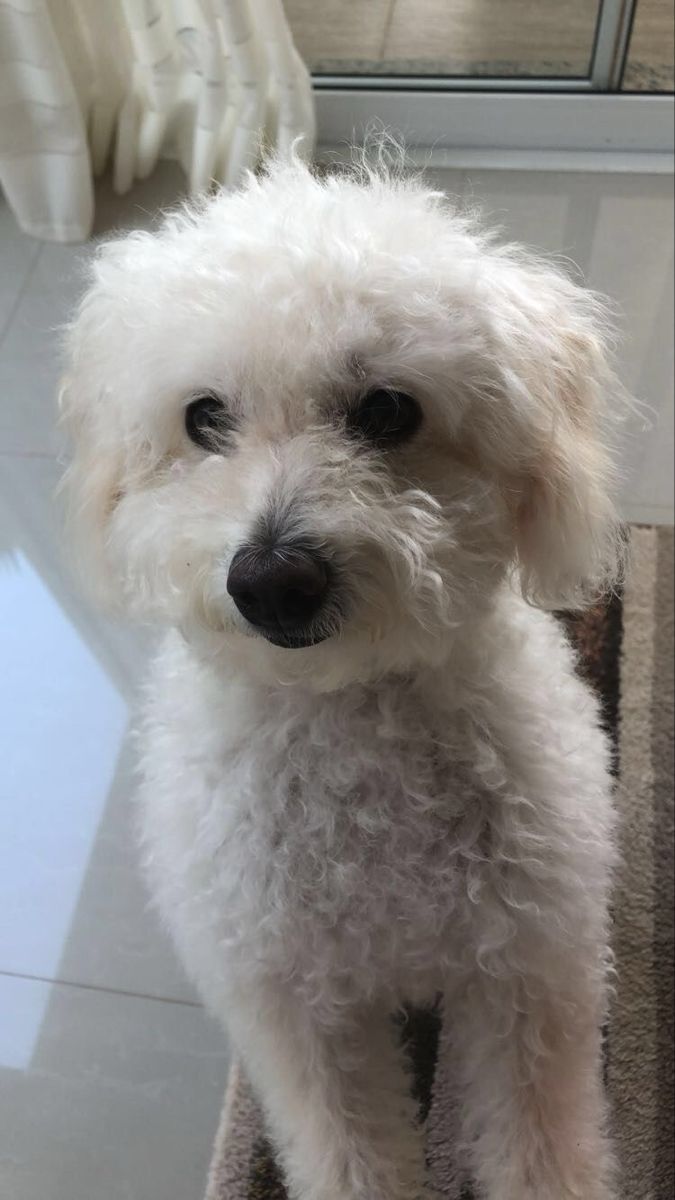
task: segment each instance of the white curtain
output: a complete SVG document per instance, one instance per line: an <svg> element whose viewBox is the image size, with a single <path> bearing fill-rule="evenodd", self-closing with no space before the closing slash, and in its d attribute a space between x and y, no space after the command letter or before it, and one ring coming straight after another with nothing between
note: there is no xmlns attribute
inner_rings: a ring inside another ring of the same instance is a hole
<svg viewBox="0 0 675 1200"><path fill-rule="evenodd" d="M310 153L315 133L310 77L293 44L280 0L0 0L0 184L23 229L38 237L61 241L83 241L91 231L94 203L93 179L111 162L115 189L123 194L136 179L148 176L160 156L177 158L185 169L190 193L196 195L215 181L231 186L258 160L262 144L284 151L299 138L299 152Z"/></svg>

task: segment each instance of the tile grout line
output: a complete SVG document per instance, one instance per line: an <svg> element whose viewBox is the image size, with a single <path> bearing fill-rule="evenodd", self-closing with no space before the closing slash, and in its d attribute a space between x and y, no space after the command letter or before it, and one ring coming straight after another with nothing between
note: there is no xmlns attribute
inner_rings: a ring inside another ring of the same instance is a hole
<svg viewBox="0 0 675 1200"><path fill-rule="evenodd" d="M147 1000L203 1010L203 1005L197 1001L184 1000L176 998L159 996L125 989L78 982L70 980L50 978L34 974L28 974L0 969L0 977L10 978L43 983L53 986L61 986L74 989Z"/></svg>
<svg viewBox="0 0 675 1200"><path fill-rule="evenodd" d="M18 290L3 327L0 337L0 351L1 351L16 316L21 303L26 293L29 284L35 272L36 267L44 249L44 243L39 243L21 284Z"/></svg>

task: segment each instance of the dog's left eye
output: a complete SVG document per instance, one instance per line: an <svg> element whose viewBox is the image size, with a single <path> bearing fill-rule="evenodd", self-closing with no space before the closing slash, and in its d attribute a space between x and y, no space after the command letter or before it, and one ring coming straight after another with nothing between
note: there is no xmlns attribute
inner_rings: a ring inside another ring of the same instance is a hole
<svg viewBox="0 0 675 1200"><path fill-rule="evenodd" d="M370 442L383 447L399 443L411 436L416 431L422 420L422 413L419 403L407 393L381 388L370 391L347 416L347 431L361 436Z"/></svg>
<svg viewBox="0 0 675 1200"><path fill-rule="evenodd" d="M194 398L186 407L184 418L186 433L195 444L211 452L216 452L226 444L227 435L235 428L234 420L219 397L211 392Z"/></svg>

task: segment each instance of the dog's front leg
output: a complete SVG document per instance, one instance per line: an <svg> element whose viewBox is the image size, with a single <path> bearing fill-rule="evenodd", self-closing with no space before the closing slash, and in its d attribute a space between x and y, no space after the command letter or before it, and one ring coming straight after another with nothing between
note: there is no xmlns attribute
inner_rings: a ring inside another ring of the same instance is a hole
<svg viewBox="0 0 675 1200"><path fill-rule="evenodd" d="M613 1200L614 1166L605 1131L605 1107L601 1076L601 1042L602 984L585 976L583 962L569 959L557 981L544 982L540 974L491 977L477 971L462 995L448 1004L455 1058L462 1083L463 1144L472 1161L473 1175L485 1200Z"/></svg>
<svg viewBox="0 0 675 1200"><path fill-rule="evenodd" d="M305 1006L289 993L276 992L250 996L229 1015L231 1033L265 1111L268 1127L286 1175L288 1191L293 1200L420 1200L424 1195L424 1159L421 1133L415 1126L415 1109L410 1097L402 1053L397 1045L385 1011L322 1012Z"/></svg>

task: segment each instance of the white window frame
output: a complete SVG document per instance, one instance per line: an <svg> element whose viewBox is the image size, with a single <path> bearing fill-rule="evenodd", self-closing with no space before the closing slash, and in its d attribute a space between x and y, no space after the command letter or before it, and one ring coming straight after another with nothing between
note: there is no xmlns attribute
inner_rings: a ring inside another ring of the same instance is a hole
<svg viewBox="0 0 675 1200"><path fill-rule="evenodd" d="M579 170L672 173L675 112L672 97L545 94L534 97L530 94L440 93L325 90L317 94L319 153L323 160L346 157L349 144L361 142L367 130L381 125L403 138L413 161L429 167L543 170Z"/></svg>

